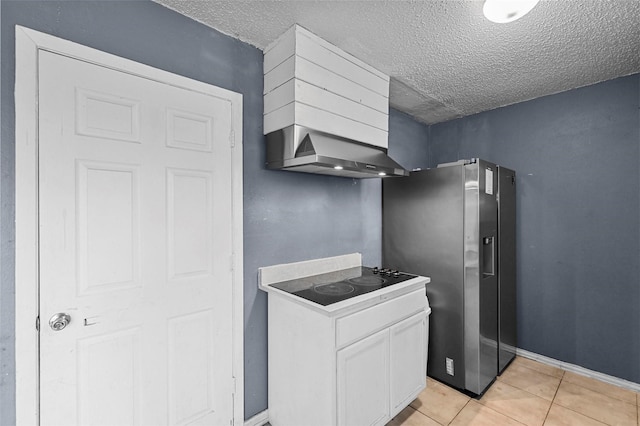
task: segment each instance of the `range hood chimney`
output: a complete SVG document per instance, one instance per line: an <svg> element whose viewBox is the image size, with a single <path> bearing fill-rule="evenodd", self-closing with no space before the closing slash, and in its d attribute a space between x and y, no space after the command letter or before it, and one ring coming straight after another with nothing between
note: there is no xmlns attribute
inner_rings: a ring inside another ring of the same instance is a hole
<svg viewBox="0 0 640 426"><path fill-rule="evenodd" d="M363 144L353 140L293 125L267 134L267 168L272 169L277 169L355 178L375 178L389 176L408 176L409 172L404 169L387 155L385 149Z"/></svg>
<svg viewBox="0 0 640 426"><path fill-rule="evenodd" d="M264 50L264 132L267 142L267 168L357 178L372 178L388 176L406 176L410 173L387 156L388 140L389 76L345 52L298 25L294 25Z"/></svg>

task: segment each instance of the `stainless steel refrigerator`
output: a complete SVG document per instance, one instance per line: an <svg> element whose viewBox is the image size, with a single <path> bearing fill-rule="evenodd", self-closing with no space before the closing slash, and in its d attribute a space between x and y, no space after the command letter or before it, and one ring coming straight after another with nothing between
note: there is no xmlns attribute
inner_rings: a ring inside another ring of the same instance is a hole
<svg viewBox="0 0 640 426"><path fill-rule="evenodd" d="M477 395L482 394L515 355L516 340L515 297L515 172L482 160L469 160L411 173L410 177L383 180L383 266L431 277L431 282L426 289L431 309L427 375L450 385Z"/></svg>

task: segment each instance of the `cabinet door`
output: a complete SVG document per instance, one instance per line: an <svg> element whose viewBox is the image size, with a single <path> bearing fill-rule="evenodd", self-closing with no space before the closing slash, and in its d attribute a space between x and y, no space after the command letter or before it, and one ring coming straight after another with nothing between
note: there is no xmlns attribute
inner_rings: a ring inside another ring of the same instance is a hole
<svg viewBox="0 0 640 426"><path fill-rule="evenodd" d="M396 324L390 328L391 380L391 417L407 406L426 386L427 332L427 318L426 313L422 312Z"/></svg>
<svg viewBox="0 0 640 426"><path fill-rule="evenodd" d="M338 425L347 426L384 425L389 419L389 330L386 329L348 346L337 352L337 393Z"/></svg>

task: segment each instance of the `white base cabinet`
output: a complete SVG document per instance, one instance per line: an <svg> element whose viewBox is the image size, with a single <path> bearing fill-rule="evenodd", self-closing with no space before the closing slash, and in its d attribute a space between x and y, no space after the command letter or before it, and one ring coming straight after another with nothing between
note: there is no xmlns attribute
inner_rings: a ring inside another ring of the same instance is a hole
<svg viewBox="0 0 640 426"><path fill-rule="evenodd" d="M422 312L391 327L365 338L342 349L337 352L337 367L338 385L337 392L338 414L338 425L384 425L396 414L403 409L425 388L426 370L426 356L424 352L426 332L426 313Z"/></svg>
<svg viewBox="0 0 640 426"><path fill-rule="evenodd" d="M337 391L338 413L338 425L384 425L389 417L390 396L389 345L389 330L384 330L351 345L337 352L337 366L338 384Z"/></svg>
<svg viewBox="0 0 640 426"><path fill-rule="evenodd" d="M426 384L428 323L428 317L426 313L420 313L391 327L390 332L390 367L391 389L391 411L394 416L412 402L421 391L425 389Z"/></svg>
<svg viewBox="0 0 640 426"><path fill-rule="evenodd" d="M426 372L428 325L427 303L423 279L418 285L405 288L402 292L376 297L354 305L337 313L330 314L312 309L286 295L269 292L269 419L272 426L326 425L350 426L383 425L410 403L426 387Z"/></svg>

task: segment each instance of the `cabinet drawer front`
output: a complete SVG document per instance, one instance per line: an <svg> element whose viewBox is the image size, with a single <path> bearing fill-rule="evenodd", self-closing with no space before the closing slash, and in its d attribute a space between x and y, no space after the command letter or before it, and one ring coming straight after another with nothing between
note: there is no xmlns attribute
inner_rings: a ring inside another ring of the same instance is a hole
<svg viewBox="0 0 640 426"><path fill-rule="evenodd" d="M409 293L398 297L336 320L336 345L338 348L358 340L377 331L389 326L426 308L426 297L424 287Z"/></svg>

